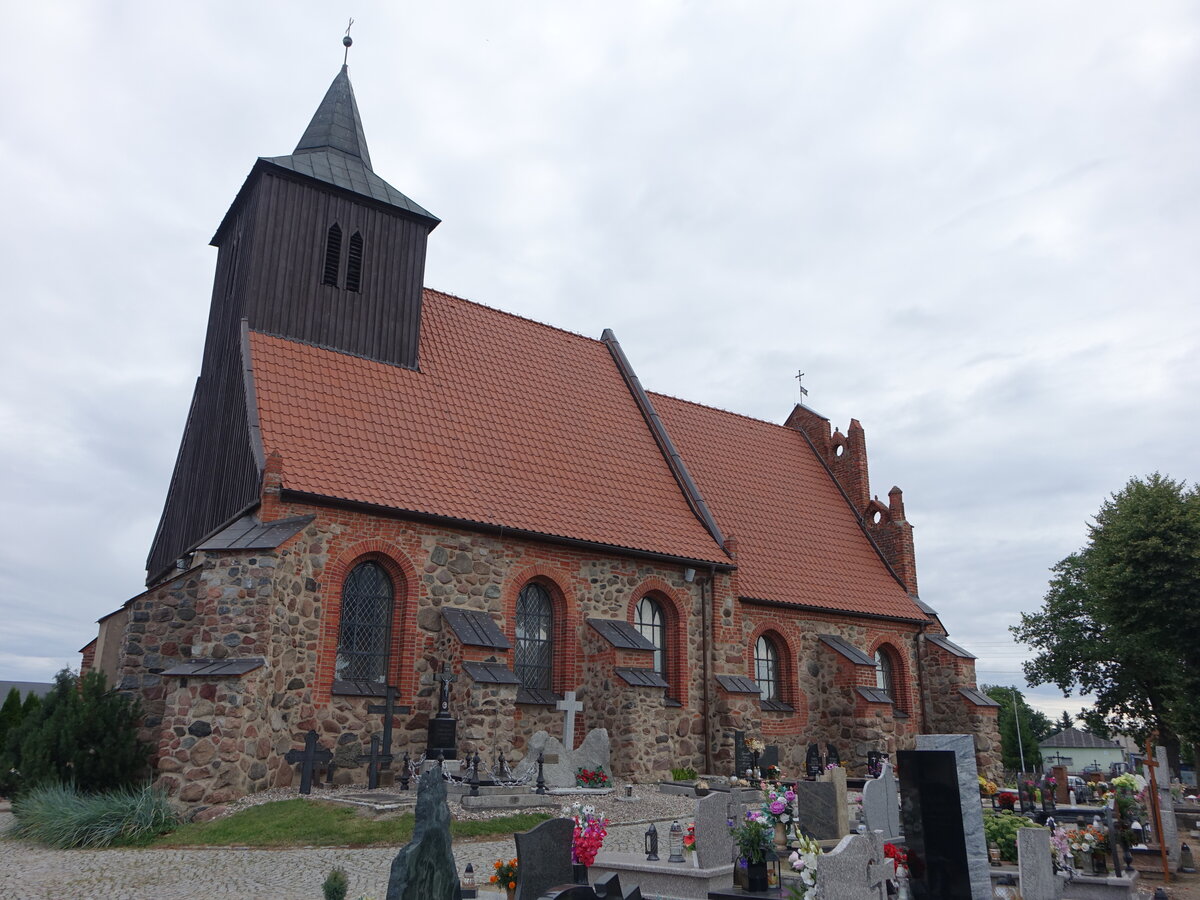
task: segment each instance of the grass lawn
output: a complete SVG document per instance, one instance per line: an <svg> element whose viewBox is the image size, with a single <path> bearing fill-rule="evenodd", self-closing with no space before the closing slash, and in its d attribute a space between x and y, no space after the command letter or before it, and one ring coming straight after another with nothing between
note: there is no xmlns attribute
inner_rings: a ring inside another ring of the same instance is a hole
<svg viewBox="0 0 1200 900"><path fill-rule="evenodd" d="M160 847L187 846L235 846L252 847L400 845L410 840L415 818L412 813L386 818L363 815L358 809L343 805L299 799L261 804L212 822L185 825L154 840L150 845ZM524 813L477 821L452 821L451 832L454 838L507 836L518 831L524 831L551 817L544 813Z"/></svg>

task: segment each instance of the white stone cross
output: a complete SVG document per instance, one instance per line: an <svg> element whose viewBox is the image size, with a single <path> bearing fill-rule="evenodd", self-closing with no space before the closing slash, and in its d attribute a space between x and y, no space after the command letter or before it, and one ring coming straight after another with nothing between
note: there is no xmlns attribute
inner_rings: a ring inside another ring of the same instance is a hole
<svg viewBox="0 0 1200 900"><path fill-rule="evenodd" d="M574 751L575 717L576 713L583 711L583 704L576 700L576 692L567 690L564 694L564 699L555 704L558 710L565 712L564 734L563 741L564 746L570 751Z"/></svg>

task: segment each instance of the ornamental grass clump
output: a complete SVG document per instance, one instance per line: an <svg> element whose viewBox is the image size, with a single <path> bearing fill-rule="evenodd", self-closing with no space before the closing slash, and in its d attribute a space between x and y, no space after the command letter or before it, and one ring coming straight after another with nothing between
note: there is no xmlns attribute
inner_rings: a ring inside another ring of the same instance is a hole
<svg viewBox="0 0 1200 900"><path fill-rule="evenodd" d="M348 877L344 868L337 866L331 870L322 886L324 900L345 900L348 889Z"/></svg>
<svg viewBox="0 0 1200 900"><path fill-rule="evenodd" d="M29 790L14 800L12 810L16 822L11 830L15 837L36 841L57 848L124 846L142 844L176 826L178 819L165 794L148 786L138 789L129 788L94 794L81 793L72 785L47 784Z"/></svg>

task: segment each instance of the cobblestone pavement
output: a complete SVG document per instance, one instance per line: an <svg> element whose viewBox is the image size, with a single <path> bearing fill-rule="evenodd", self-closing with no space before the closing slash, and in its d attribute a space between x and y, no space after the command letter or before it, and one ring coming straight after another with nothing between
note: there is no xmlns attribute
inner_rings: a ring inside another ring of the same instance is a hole
<svg viewBox="0 0 1200 900"><path fill-rule="evenodd" d="M335 864L344 867L350 878L349 898L366 897L383 900L390 865L399 847L354 849L303 848L280 850L222 849L131 849L58 851L23 842L7 840L0 842L0 900L193 900L210 897L241 897L256 900L303 900L322 897L321 885ZM485 879L494 860L516 855L512 838L496 842L459 842L453 849L460 870L469 861ZM641 849L646 824L612 826L604 849L630 851ZM0 832L12 825L11 813L0 811ZM658 822L660 833L671 822Z"/></svg>

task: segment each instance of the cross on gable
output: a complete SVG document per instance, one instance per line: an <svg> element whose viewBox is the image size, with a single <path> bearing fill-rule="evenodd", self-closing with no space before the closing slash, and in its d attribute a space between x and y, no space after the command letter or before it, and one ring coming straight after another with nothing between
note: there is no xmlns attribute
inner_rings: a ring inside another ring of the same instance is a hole
<svg viewBox="0 0 1200 900"><path fill-rule="evenodd" d="M575 718L577 712L582 712L583 704L575 699L577 694L573 691L566 691L563 699L556 704L556 708L565 713L563 745L569 750L574 750Z"/></svg>
<svg viewBox="0 0 1200 900"><path fill-rule="evenodd" d="M301 783L299 793L304 794L311 793L312 778L315 766L319 764L328 764L332 762L334 752L325 748L317 748L318 736L316 730L309 730L305 737L305 746L303 750L291 749L285 756L285 760L290 764L301 763Z"/></svg>

